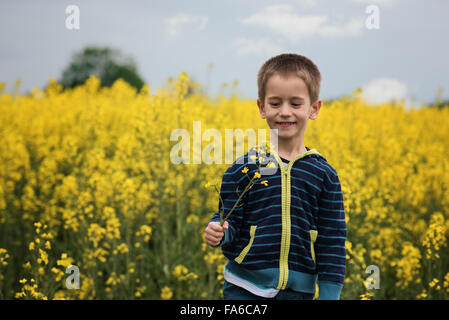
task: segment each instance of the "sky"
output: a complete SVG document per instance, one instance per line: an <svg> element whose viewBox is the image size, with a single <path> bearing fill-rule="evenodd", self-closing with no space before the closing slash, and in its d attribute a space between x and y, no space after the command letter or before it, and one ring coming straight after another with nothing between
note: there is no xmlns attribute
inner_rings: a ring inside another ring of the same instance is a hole
<svg viewBox="0 0 449 320"><path fill-rule="evenodd" d="M442 88L442 99L449 99L449 41L445 40L449 35L449 1L445 0L270 0L150 0L146 1L132 0L69 0L1 0L0 5L0 82L7 82L6 90L11 89L16 78L21 80L21 92L25 93L34 87L43 88L50 78L58 79L68 65L73 54L88 46L107 46L120 49L123 54L135 59L140 74L152 90L164 86L169 77L177 78L180 72L187 72L192 79L202 84L212 97L219 92L226 94L230 89L223 89L223 83L232 86L233 81L238 80L237 92L246 98L257 99L257 72L266 60L281 53L295 53L307 56L318 66L322 75L321 99L332 99L350 94L359 86L363 91L363 98L373 103L403 98L409 107L416 107L421 103L434 102L438 89ZM69 5L75 5L79 10L79 29L67 28L67 21L73 24L73 11L65 12Z"/></svg>

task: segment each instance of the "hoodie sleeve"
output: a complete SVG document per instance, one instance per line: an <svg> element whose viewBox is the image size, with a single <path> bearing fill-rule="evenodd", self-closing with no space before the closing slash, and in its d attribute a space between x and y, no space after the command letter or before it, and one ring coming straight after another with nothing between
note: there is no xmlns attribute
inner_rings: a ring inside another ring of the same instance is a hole
<svg viewBox="0 0 449 320"><path fill-rule="evenodd" d="M241 171L246 165L235 163L227 169L223 176L220 191L220 195L223 201L224 207L224 212L223 217L224 219L237 201L249 181ZM243 219L244 206L240 206L235 208L227 220L229 227L225 232L223 239L218 245L212 247L220 247L228 245L238 238L240 229ZM218 198L218 212L215 213L209 222L220 222L220 213L223 207L222 202ZM247 194L241 199L240 204L246 204Z"/></svg>
<svg viewBox="0 0 449 320"><path fill-rule="evenodd" d="M343 197L341 186L337 173L332 167L327 167L326 173L324 177L324 182L319 201L319 208L317 228L318 234L315 246L317 271L318 273L319 300L338 300L344 283L346 258L345 243L347 235Z"/></svg>

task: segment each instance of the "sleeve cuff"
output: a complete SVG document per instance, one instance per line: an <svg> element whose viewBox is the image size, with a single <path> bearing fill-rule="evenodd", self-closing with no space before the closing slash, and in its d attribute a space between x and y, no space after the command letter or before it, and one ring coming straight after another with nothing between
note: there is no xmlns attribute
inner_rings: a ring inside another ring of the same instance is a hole
<svg viewBox="0 0 449 320"><path fill-rule="evenodd" d="M317 300L339 300L341 291L343 286L344 285L335 282L325 281L318 281L319 293Z"/></svg>
<svg viewBox="0 0 449 320"><path fill-rule="evenodd" d="M221 247L229 243L230 242L229 239L229 229L225 229L227 230L224 230L224 235L221 241L218 245L214 246L210 246L212 247L215 248Z"/></svg>

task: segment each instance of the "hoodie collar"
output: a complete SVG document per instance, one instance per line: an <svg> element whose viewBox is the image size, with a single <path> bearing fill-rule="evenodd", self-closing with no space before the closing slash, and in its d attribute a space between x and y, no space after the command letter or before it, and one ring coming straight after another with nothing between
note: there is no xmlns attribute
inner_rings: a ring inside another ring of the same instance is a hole
<svg viewBox="0 0 449 320"><path fill-rule="evenodd" d="M266 144L263 145L256 148L257 153L259 153L269 158L274 157L278 163L279 165L283 165L283 162L280 157L278 153L272 148ZM307 151L301 154L296 156L291 160L290 161L291 165L293 165L292 161L293 162L297 161L299 159L306 157L315 155L321 157L323 156L315 149L311 149L307 147L306 148Z"/></svg>

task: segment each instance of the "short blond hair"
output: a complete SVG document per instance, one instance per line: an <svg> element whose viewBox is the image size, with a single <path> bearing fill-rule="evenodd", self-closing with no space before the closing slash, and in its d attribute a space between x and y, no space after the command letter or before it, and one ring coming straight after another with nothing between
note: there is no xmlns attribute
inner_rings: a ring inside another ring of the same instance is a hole
<svg viewBox="0 0 449 320"><path fill-rule="evenodd" d="M311 60L304 56L298 54L288 53L284 53L273 57L266 61L259 70L257 79L258 89L258 96L263 106L264 104L266 89L266 83L270 77L276 74L287 76L292 74L301 78L305 83L309 93L310 103L312 104L318 100L320 91L321 78L321 74L317 66Z"/></svg>

